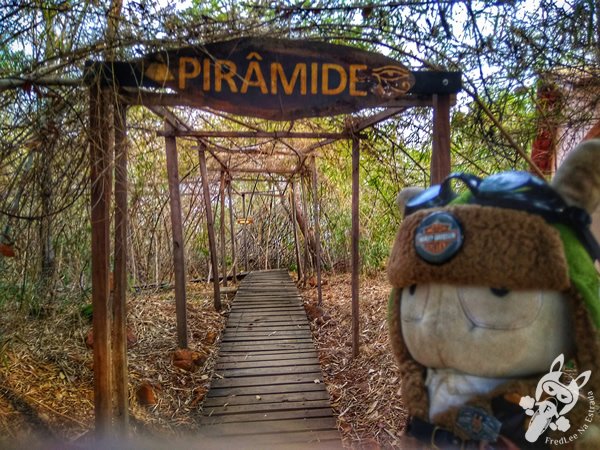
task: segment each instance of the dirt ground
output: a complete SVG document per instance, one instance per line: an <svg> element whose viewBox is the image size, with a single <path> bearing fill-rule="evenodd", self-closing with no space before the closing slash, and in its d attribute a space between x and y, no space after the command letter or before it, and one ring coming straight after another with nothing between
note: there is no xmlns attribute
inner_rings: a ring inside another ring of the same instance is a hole
<svg viewBox="0 0 600 450"><path fill-rule="evenodd" d="M0 448L22 448L24 444L49 448L48 443L59 443L51 448L62 448L69 443L85 442L93 425L93 374L90 336L91 322L81 314L81 307L57 308L41 319L29 317L14 307L6 306L0 312ZM388 343L386 317L388 285L384 276L362 280L360 295L360 356L352 359L350 275L324 275L322 311L316 309L316 287L310 287L302 291L327 385L345 446L349 448L386 448L399 447L406 416L400 400L400 384ZM203 400L209 386L218 349L220 333L226 322L229 300L225 300L222 313L214 312L209 286L192 283L188 286L188 326L190 331L189 360L176 367L176 323L173 291L143 292L132 296L128 303L128 322L130 342L128 354L131 422L133 434L155 442L164 442L184 436L191 438L198 425Z"/></svg>

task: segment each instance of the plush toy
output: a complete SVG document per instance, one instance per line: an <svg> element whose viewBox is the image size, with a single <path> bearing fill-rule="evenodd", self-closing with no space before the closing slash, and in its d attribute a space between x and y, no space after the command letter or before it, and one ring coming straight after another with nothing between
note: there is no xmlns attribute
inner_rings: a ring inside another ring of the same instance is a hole
<svg viewBox="0 0 600 450"><path fill-rule="evenodd" d="M599 278L593 262L600 258L600 249L589 228L590 214L600 205L600 139L582 143L565 161L550 184L525 172L505 172L482 179L466 174L453 174L440 185L418 192L412 189L398 195L405 216L395 241L388 265L388 276L393 287L389 305L390 340L401 371L403 401L409 413L408 434L432 448L600 448L600 305Z"/></svg>

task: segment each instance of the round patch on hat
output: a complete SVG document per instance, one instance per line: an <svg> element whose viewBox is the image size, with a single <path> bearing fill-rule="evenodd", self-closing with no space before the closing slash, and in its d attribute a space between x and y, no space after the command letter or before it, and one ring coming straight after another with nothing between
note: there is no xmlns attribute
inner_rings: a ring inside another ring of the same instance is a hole
<svg viewBox="0 0 600 450"><path fill-rule="evenodd" d="M416 229L414 243L417 254L424 260L432 264L442 264L453 258L461 248L463 244L463 236L462 229L458 220L451 213L439 211L431 214L424 218Z"/></svg>

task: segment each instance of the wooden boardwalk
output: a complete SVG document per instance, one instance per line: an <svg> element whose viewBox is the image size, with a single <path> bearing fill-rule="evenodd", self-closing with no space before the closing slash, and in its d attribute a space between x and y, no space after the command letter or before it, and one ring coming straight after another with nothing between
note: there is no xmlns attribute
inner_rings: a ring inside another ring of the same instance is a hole
<svg viewBox="0 0 600 450"><path fill-rule="evenodd" d="M241 283L233 303L228 322L223 334L220 352L216 364L216 374L204 403L201 432L209 447L213 445L223 448L312 448L341 449L342 445L325 386L306 315L298 292L286 270L251 272Z"/></svg>

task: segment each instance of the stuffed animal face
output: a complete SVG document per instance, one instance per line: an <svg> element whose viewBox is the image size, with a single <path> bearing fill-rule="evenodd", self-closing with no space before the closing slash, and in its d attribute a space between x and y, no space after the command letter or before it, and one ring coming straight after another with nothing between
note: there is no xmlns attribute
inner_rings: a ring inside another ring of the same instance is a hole
<svg viewBox="0 0 600 450"><path fill-rule="evenodd" d="M401 291L401 313L402 332L407 348L416 361L424 366L439 369L453 369L462 373L485 377L506 377L527 376L543 372L559 353L573 354L573 335L567 300L561 292L540 290L510 290L471 286L455 286L447 284L427 283L411 286Z"/></svg>

